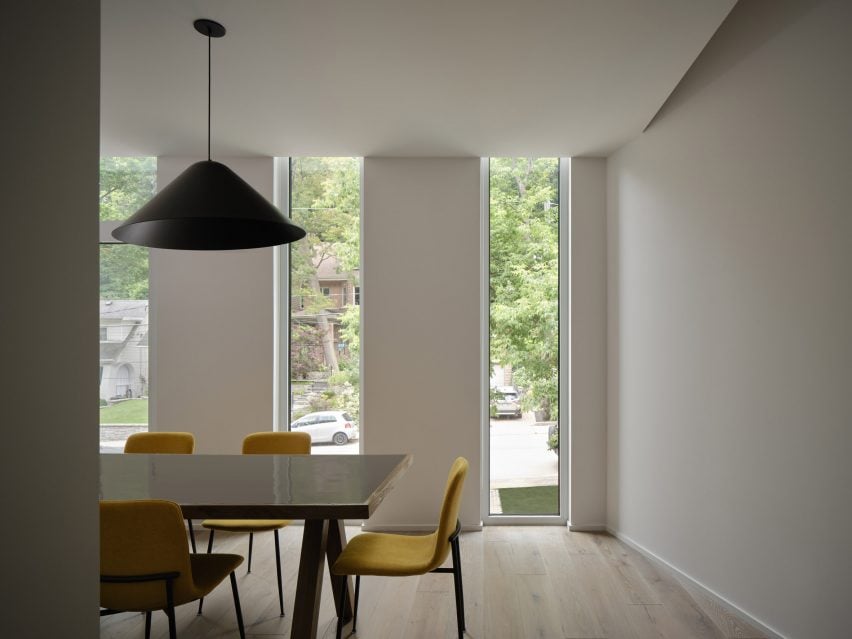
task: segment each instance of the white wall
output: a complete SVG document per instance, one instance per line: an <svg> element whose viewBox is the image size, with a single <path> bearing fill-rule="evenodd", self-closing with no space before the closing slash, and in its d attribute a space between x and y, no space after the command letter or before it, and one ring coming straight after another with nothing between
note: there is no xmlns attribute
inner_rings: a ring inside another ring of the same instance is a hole
<svg viewBox="0 0 852 639"><path fill-rule="evenodd" d="M67 636L96 637L98 632L98 216L99 2L52 3L48 20L42 3L4 3L3 11L5 30L0 40L3 80L0 119L3 123L3 161L0 209L4 226L0 235L0 424L4 438L0 453L0 481L4 519L0 541L3 552L3 637L54 637Z"/></svg>
<svg viewBox="0 0 852 639"><path fill-rule="evenodd" d="M813 639L847 636L852 555L852 507L852 337L852 120L852 5L842 2L740 2L654 123L641 137L609 158L609 295L608 518L611 527L665 559L788 638Z"/></svg>
<svg viewBox="0 0 852 639"><path fill-rule="evenodd" d="M367 525L374 527L402 526L423 527L435 526L448 469L456 456L465 456L470 462L460 517L463 525L479 525L480 430L479 237L480 196L479 185L480 158L364 158L362 332L362 429L364 453L413 453L414 463Z"/></svg>
<svg viewBox="0 0 852 639"><path fill-rule="evenodd" d="M237 251L179 251L152 248L150 262L151 310L151 430L184 430L194 432L196 439L196 453L239 453L243 437L252 432L272 429L273 389L273 252L271 248ZM273 158L218 158L271 201L273 190ZM163 188L195 159L162 157L158 159L158 187Z"/></svg>
<svg viewBox="0 0 852 639"><path fill-rule="evenodd" d="M570 290L571 373L570 378L571 430L569 471L570 477L570 525L573 530L604 527L606 520L606 210L606 160L599 158L572 158L570 162L571 185L570 194L571 245ZM567 292L562 291L563 303L569 299Z"/></svg>

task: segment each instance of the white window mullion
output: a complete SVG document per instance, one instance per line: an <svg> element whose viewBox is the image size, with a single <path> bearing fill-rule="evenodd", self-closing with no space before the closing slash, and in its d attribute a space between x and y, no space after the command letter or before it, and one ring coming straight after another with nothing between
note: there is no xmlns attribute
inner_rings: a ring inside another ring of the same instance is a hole
<svg viewBox="0 0 852 639"><path fill-rule="evenodd" d="M273 431L288 431L290 421L289 345L290 313L290 274L289 245L275 246L273 250L274 276L274 342L273 387ZM274 158L274 187L273 202L286 217L290 218L290 157Z"/></svg>

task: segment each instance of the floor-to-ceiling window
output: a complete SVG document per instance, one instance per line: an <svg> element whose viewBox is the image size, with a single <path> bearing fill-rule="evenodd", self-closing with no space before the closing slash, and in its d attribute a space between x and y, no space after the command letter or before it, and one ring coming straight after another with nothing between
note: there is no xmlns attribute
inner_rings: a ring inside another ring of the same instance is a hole
<svg viewBox="0 0 852 639"><path fill-rule="evenodd" d="M154 195L156 186L156 158L144 157L101 158L100 167L100 319L99 332L100 348L99 363L100 447L102 452L120 452L129 434L148 430L149 367L148 362L149 336L149 290L148 249L120 243L111 237L110 232L116 225L130 216Z"/></svg>
<svg viewBox="0 0 852 639"><path fill-rule="evenodd" d="M488 516L561 516L559 446L560 392L560 162L558 158L490 158L487 169L488 215L488 391L489 425L487 430L488 484Z"/></svg>
<svg viewBox="0 0 852 639"><path fill-rule="evenodd" d="M291 218L307 230L307 237L289 246L289 365L289 429L311 433L314 453L357 453L359 449L360 423L360 322L361 285L360 278L360 158L290 158L289 167L289 208Z"/></svg>

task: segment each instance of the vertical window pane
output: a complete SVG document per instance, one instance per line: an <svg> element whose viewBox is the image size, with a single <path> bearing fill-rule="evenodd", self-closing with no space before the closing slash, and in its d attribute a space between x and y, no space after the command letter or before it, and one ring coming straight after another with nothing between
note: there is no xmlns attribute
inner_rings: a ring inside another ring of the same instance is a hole
<svg viewBox="0 0 852 639"><path fill-rule="evenodd" d="M100 245L100 366L99 370L100 446L102 452L121 452L129 434L148 430L148 396L149 380L148 357L149 336L148 331L148 252L146 248L117 243ZM102 158L100 166L100 221L126 219L154 195L156 180L156 158Z"/></svg>
<svg viewBox="0 0 852 639"><path fill-rule="evenodd" d="M103 244L100 248L100 437L102 452L121 452L128 434L148 430L148 250L142 247L120 244Z"/></svg>
<svg viewBox="0 0 852 639"><path fill-rule="evenodd" d="M156 157L108 157L100 159L100 221L123 220L131 216L155 194L156 180Z"/></svg>
<svg viewBox="0 0 852 639"><path fill-rule="evenodd" d="M312 453L358 453L360 398L360 313L360 163L357 158L292 158L291 163L291 218L308 231L305 239L290 245L290 407L291 429L310 433L314 443Z"/></svg>
<svg viewBox="0 0 852 639"><path fill-rule="evenodd" d="M493 158L490 162L489 264L490 332L490 514L519 515L559 515L558 433L559 279L559 220L558 205L559 161L555 158Z"/></svg>

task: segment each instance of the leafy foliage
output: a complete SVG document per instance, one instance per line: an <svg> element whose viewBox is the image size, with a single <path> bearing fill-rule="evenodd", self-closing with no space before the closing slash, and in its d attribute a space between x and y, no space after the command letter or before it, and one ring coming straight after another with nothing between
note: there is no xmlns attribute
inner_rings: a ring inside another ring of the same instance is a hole
<svg viewBox="0 0 852 639"><path fill-rule="evenodd" d="M100 220L125 220L156 194L156 157L106 157L100 159L100 187L99 191L100 211Z"/></svg>
<svg viewBox="0 0 852 639"><path fill-rule="evenodd" d="M325 369L322 359L320 330L317 326L301 322L293 322L290 329L290 374L293 379L305 379L309 378L309 373Z"/></svg>
<svg viewBox="0 0 852 639"><path fill-rule="evenodd" d="M144 157L100 158L100 189L99 196L101 221L126 219L154 196L156 185L156 158ZM148 249L129 245L106 244L100 247L100 295L102 299L148 299Z"/></svg>
<svg viewBox="0 0 852 639"><path fill-rule="evenodd" d="M545 419L555 419L558 405L558 160L554 158L493 158L490 165L490 339L492 364L511 364L517 385L525 389L524 401L527 407L543 410Z"/></svg>
<svg viewBox="0 0 852 639"><path fill-rule="evenodd" d="M311 372L329 372L329 387L321 400L315 399L313 403L348 411L357 421L359 410L359 307L347 303L339 313L341 304L322 294L318 273L323 266L330 267L347 278L349 287L357 285L360 259L360 164L357 158L292 158L291 163L291 217L308 231L306 239L290 245L291 305L293 312L291 327L291 377L297 379ZM340 337L346 344L345 351L338 351L334 345L334 323L339 323Z"/></svg>
<svg viewBox="0 0 852 639"><path fill-rule="evenodd" d="M100 246L100 298L106 300L147 300L149 291L148 284L148 249L143 247L120 244L105 244Z"/></svg>
<svg viewBox="0 0 852 639"><path fill-rule="evenodd" d="M341 336L346 341L348 348L348 354L341 359L339 371L330 378L330 383L337 389L338 397L337 403L340 409L349 413L357 423L360 418L360 311L359 306L351 305L346 308L341 318Z"/></svg>

